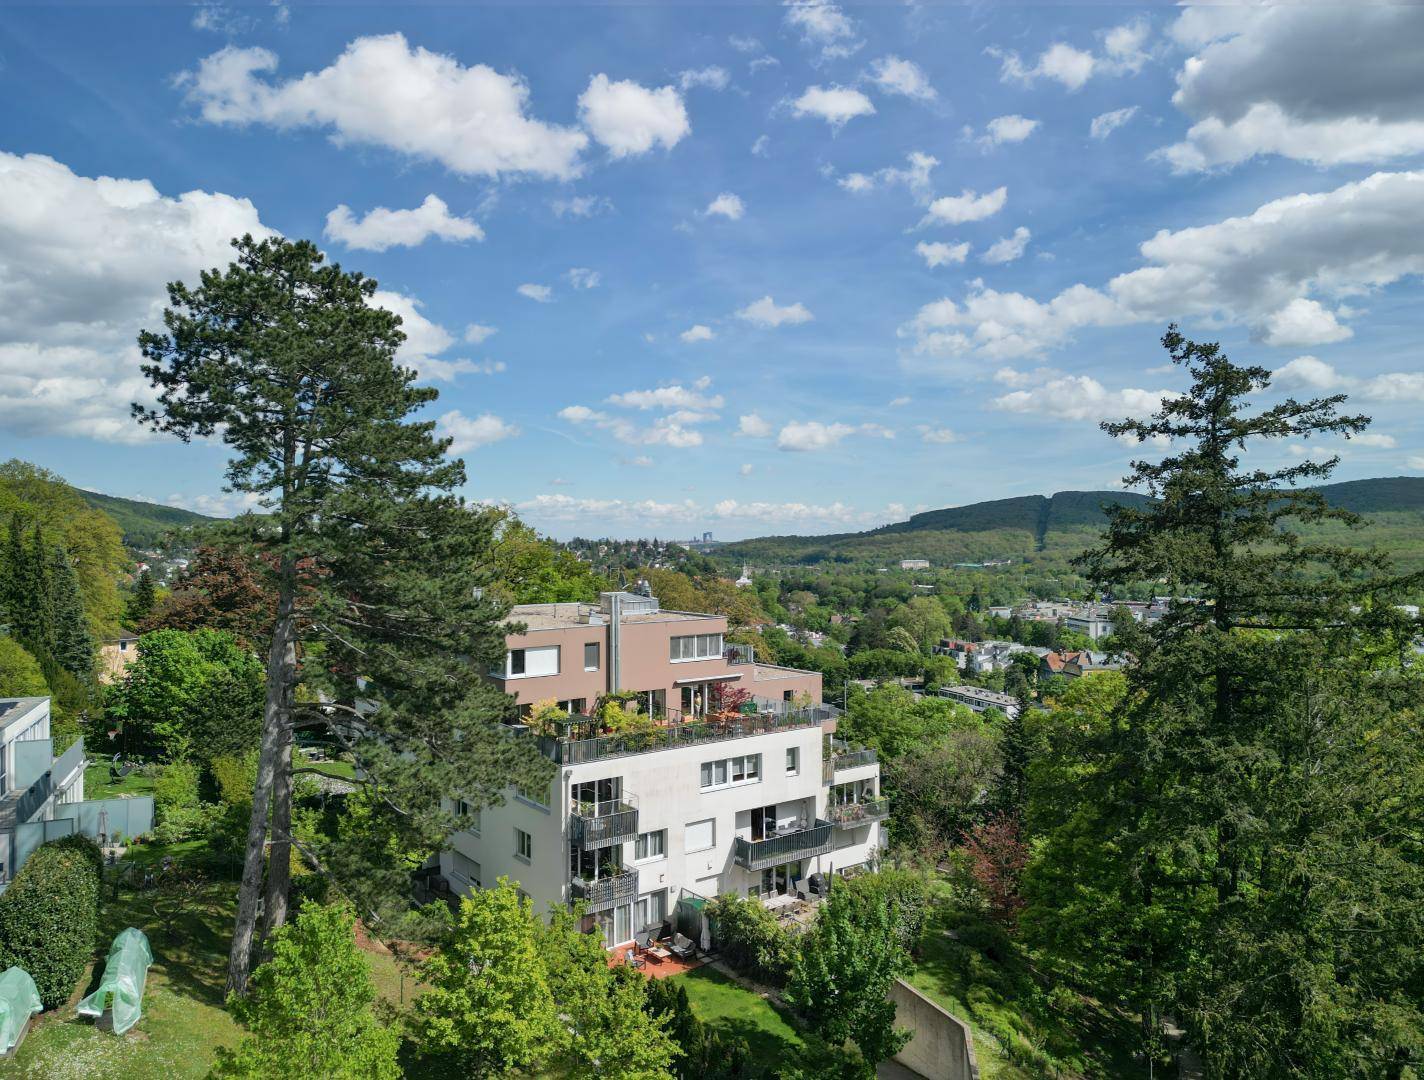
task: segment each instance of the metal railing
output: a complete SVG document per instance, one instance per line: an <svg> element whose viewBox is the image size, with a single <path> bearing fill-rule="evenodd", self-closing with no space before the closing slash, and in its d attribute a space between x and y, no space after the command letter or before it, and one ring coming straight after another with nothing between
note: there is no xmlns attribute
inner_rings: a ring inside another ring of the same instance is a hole
<svg viewBox="0 0 1424 1080"><path fill-rule="evenodd" d="M760 841L747 840L740 837L734 838L734 862L743 868L754 871L829 852L832 848L832 823L817 818L810 827L780 834Z"/></svg>
<svg viewBox="0 0 1424 1080"><path fill-rule="evenodd" d="M635 839L638 833L638 813L636 796L625 792L620 798L607 800L576 802L571 810L570 823L570 839L585 850L604 848Z"/></svg>
<svg viewBox="0 0 1424 1080"><path fill-rule="evenodd" d="M889 799L884 795L860 801L828 806L826 817L837 827L847 828L882 820L888 817L890 812Z"/></svg>
<svg viewBox="0 0 1424 1080"><path fill-rule="evenodd" d="M613 875L595 880L572 879L571 884L571 899L575 902L583 902L590 913L599 912L630 904L637 898L637 876L636 870L625 870Z"/></svg>
<svg viewBox="0 0 1424 1080"><path fill-rule="evenodd" d="M611 757L651 752L708 742L731 740L798 728L819 725L833 714L827 706L815 706L782 714L767 712L738 716L726 720L655 724L645 730L585 739L575 739L539 736L540 751L557 763L567 765L596 761Z"/></svg>
<svg viewBox="0 0 1424 1080"><path fill-rule="evenodd" d="M831 758L833 770L838 771L847 770L868 765L872 765L878 763L878 755L873 748L861 748L833 753Z"/></svg>

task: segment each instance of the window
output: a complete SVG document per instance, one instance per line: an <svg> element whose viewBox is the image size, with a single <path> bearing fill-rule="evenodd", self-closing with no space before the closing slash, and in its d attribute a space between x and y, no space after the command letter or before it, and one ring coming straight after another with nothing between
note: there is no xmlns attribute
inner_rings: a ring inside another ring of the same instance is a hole
<svg viewBox="0 0 1424 1080"><path fill-rule="evenodd" d="M635 914L637 926L641 929L660 925L665 921L667 909L666 901L667 897L666 890L660 890L638 898Z"/></svg>
<svg viewBox="0 0 1424 1080"><path fill-rule="evenodd" d="M460 819L462 828L467 831L479 836L481 826L481 809L473 806L464 800L456 802L456 814Z"/></svg>
<svg viewBox="0 0 1424 1080"><path fill-rule="evenodd" d="M480 864L457 851L450 852L451 860L451 876L462 880L469 885L477 889L481 887L481 871Z"/></svg>
<svg viewBox="0 0 1424 1080"><path fill-rule="evenodd" d="M760 779L761 754L754 754L702 763L700 767L700 786L703 791L734 785L756 782Z"/></svg>
<svg viewBox="0 0 1424 1080"><path fill-rule="evenodd" d="M644 860L662 857L666 852L666 830L639 833L635 842L635 860Z"/></svg>
<svg viewBox="0 0 1424 1080"><path fill-rule="evenodd" d="M516 793L522 799L545 809L549 808L549 797L547 788L542 789L530 787L515 786Z"/></svg>
<svg viewBox="0 0 1424 1080"><path fill-rule="evenodd" d="M516 857L526 862L532 861L532 835L521 829L515 828L515 853Z"/></svg>
<svg viewBox="0 0 1424 1080"><path fill-rule="evenodd" d="M584 671L594 671L598 670L600 662L600 644L597 642L588 642L584 644Z"/></svg>
<svg viewBox="0 0 1424 1080"><path fill-rule="evenodd" d="M509 678L539 677L558 674L560 669L559 658L560 646L542 646L544 647L516 649L508 651L505 675Z"/></svg>
<svg viewBox="0 0 1424 1080"><path fill-rule="evenodd" d="M786 750L785 771L786 775L793 776L799 774L799 748L791 747Z"/></svg>
<svg viewBox="0 0 1424 1080"><path fill-rule="evenodd" d="M686 824L685 836L685 851L689 853L710 849L715 846L715 819L706 819Z"/></svg>
<svg viewBox="0 0 1424 1080"><path fill-rule="evenodd" d="M674 662L720 658L723 654L723 635L718 633L670 637L669 642L670 646L669 653L670 660Z"/></svg>

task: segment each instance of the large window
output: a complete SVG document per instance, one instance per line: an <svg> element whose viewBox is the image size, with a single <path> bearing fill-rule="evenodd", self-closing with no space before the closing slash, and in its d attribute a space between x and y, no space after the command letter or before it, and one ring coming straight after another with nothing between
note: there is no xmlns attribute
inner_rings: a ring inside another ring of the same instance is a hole
<svg viewBox="0 0 1424 1080"><path fill-rule="evenodd" d="M584 644L584 671L595 671L599 669L600 663L600 644L597 642L588 642Z"/></svg>
<svg viewBox="0 0 1424 1080"><path fill-rule="evenodd" d="M715 847L715 819L705 819L705 820L687 823L685 835L685 851L690 853L709 849Z"/></svg>
<svg viewBox="0 0 1424 1080"><path fill-rule="evenodd" d="M670 660L675 662L716 658L723 656L723 637L721 633L680 636L670 637Z"/></svg>
<svg viewBox="0 0 1424 1080"><path fill-rule="evenodd" d="M505 675L509 678L526 678L559 674L559 645L533 648L527 648L510 650L507 655Z"/></svg>
<svg viewBox="0 0 1424 1080"><path fill-rule="evenodd" d="M645 929L660 925L665 921L667 912L667 895L666 890L660 890L638 898L635 912L636 924L639 929Z"/></svg>
<svg viewBox="0 0 1424 1080"><path fill-rule="evenodd" d="M514 831L515 835L515 856L527 862L532 861L532 836L527 832L516 827Z"/></svg>
<svg viewBox="0 0 1424 1080"><path fill-rule="evenodd" d="M666 855L666 829L638 834L635 844L635 860L641 860L658 858Z"/></svg>
<svg viewBox="0 0 1424 1080"><path fill-rule="evenodd" d="M545 809L549 808L549 788L544 788L516 786L516 793L522 799Z"/></svg>
<svg viewBox="0 0 1424 1080"><path fill-rule="evenodd" d="M457 851L450 852L451 860L451 876L456 878L477 889L481 887L481 869L480 864Z"/></svg>
<svg viewBox="0 0 1424 1080"><path fill-rule="evenodd" d="M756 782L760 780L761 754L753 754L701 763L700 772L700 786L703 791L729 786Z"/></svg>
<svg viewBox="0 0 1424 1080"><path fill-rule="evenodd" d="M479 835L481 828L481 809L474 806L463 800L456 802L456 814L460 821L461 828L475 835Z"/></svg>

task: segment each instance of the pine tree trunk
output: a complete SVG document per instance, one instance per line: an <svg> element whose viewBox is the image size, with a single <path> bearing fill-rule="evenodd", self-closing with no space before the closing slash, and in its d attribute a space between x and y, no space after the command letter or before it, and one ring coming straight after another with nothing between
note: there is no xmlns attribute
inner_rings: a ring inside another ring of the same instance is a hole
<svg viewBox="0 0 1424 1080"><path fill-rule="evenodd" d="M294 670L294 641L295 560L289 553L283 556L280 575L277 617L274 626L267 667L267 683L263 730L233 940L230 952L227 992L245 994L250 969L258 906L263 884L264 849L275 769L283 739L285 706L289 698L289 686Z"/></svg>
<svg viewBox="0 0 1424 1080"><path fill-rule="evenodd" d="M283 706L278 753L274 768L270 822L271 843L268 864L264 924L262 937L265 942L272 931L284 925L287 916L290 879L291 841L292 750L293 734L289 692ZM290 659L294 668L294 656Z"/></svg>

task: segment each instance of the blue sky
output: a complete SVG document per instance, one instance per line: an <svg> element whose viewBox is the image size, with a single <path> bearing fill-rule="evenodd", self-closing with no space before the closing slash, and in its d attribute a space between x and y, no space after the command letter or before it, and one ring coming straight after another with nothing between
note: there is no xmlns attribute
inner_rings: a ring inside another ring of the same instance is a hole
<svg viewBox="0 0 1424 1080"><path fill-rule="evenodd" d="M506 503L553 535L737 536L866 528L924 509L1021 494L1114 486L1133 452L1097 431L1098 420L1144 410L1184 385L1156 344L1168 319L1278 373L1282 393L1347 392L1378 421L1365 441L1280 448L1269 464L1340 451L1340 478L1424 472L1418 288L1424 252L1424 95L1417 76L1424 21L1421 8L795 5L185 6L9 8L0 29L0 312L0 454L41 462L83 487L224 513L242 504L220 490L224 448L148 437L127 419L127 402L145 397L132 337L161 311L162 282L223 260L227 237L246 228L317 239L331 258L375 276L412 333L404 358L442 393L432 410L469 464L469 496Z"/></svg>

